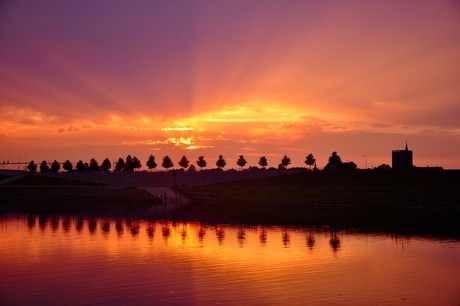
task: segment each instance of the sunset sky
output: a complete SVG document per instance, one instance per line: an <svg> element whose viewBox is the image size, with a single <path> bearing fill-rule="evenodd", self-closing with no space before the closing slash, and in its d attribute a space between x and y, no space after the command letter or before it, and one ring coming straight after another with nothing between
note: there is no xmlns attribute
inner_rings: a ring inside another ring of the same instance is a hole
<svg viewBox="0 0 460 306"><path fill-rule="evenodd" d="M458 0L313 1L231 0L111 1L18 0L0 2L0 161L51 160L87 161L94 157L100 162L108 156L112 161L129 154L137 156L145 167L146 158L152 153L159 163L168 154L176 165L183 154L194 163L203 154L212 169L220 153L227 161L227 168L236 168L237 155L245 155L249 166L256 166L260 156L267 156L269 166L277 167L284 154L292 159L292 166L304 166L305 157L311 152L316 158L318 167L322 169L333 151L337 151L344 161L354 161L360 169L365 167L365 154L368 167L391 163L391 150L404 148L406 142L413 151L415 166L437 166L460 169L460 4Z"/></svg>

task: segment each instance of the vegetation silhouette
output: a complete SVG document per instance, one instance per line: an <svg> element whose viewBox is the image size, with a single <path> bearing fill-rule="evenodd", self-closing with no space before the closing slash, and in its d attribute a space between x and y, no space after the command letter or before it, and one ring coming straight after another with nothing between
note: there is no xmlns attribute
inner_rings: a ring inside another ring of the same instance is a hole
<svg viewBox="0 0 460 306"><path fill-rule="evenodd" d="M57 173L60 169L61 167L60 163L55 160L54 160L52 164L51 163L50 171L53 172Z"/></svg>
<svg viewBox="0 0 460 306"><path fill-rule="evenodd" d="M291 163L291 159L286 155L285 154L281 161L282 169L287 169L288 165L292 164Z"/></svg>
<svg viewBox="0 0 460 306"><path fill-rule="evenodd" d="M89 169L87 170L94 171L99 171L99 165L96 159L95 158L91 158L89 165Z"/></svg>
<svg viewBox="0 0 460 306"><path fill-rule="evenodd" d="M135 156L134 156L132 160L132 162L129 166L130 171L134 171L136 169L140 169L141 167L141 163L139 159Z"/></svg>
<svg viewBox="0 0 460 306"><path fill-rule="evenodd" d="M112 164L108 158L105 158L102 163L101 165L101 169L104 171L109 171L111 169L112 165Z"/></svg>
<svg viewBox="0 0 460 306"><path fill-rule="evenodd" d="M207 162L204 160L204 156L199 156L199 157L196 163L200 168L201 171L204 167L206 167L207 166Z"/></svg>
<svg viewBox="0 0 460 306"><path fill-rule="evenodd" d="M50 169L46 161L47 160L43 160L40 165L40 172L49 172Z"/></svg>
<svg viewBox="0 0 460 306"><path fill-rule="evenodd" d="M263 157L260 157L258 164L264 169L268 166L268 162L265 156L261 156Z"/></svg>
<svg viewBox="0 0 460 306"><path fill-rule="evenodd" d="M38 166L35 164L33 160L28 164L27 168L30 172L35 173L37 169Z"/></svg>
<svg viewBox="0 0 460 306"><path fill-rule="evenodd" d="M148 158L147 163L146 161L146 166L147 166L149 170L153 170L157 167L157 163L155 161L155 157L152 155L151 154Z"/></svg>
<svg viewBox="0 0 460 306"><path fill-rule="evenodd" d="M141 168L141 161L135 156L127 155L125 160L120 157L113 165L109 158L105 158L100 166L95 158L91 158L90 163L85 163L80 159L74 168L79 172L88 171L109 171L113 168L113 172L118 172L123 171L132 172ZM340 156L334 151L329 158L324 170L357 170L357 165L353 162L343 162ZM72 163L68 160L61 164L55 160L50 166L44 159L39 166L40 172L58 172L62 169L69 172L74 170ZM317 171L316 163L317 159L311 153L306 156L305 163L310 171L314 165L314 170ZM194 167L190 168L190 162L184 154L179 162L179 166L185 170L193 171L197 170ZM277 168L280 170L286 170L291 163L291 159L285 154ZM149 170L154 170L157 166L154 155L150 155L146 161L146 165ZM241 154L236 162L241 172L248 162ZM221 171L226 165L226 161L221 154L215 164ZM268 165L266 156L259 157L258 165L264 170ZM201 170L207 166L207 162L205 161L203 156L199 156L197 163ZM25 169L31 172L36 172L35 164L32 160ZM373 169L387 170L392 168L387 164L383 164L378 167ZM171 164L167 163L168 167L164 169L175 167L171 160ZM250 166L249 169L254 170L261 169L255 166ZM271 170L276 168L269 168Z"/></svg>
<svg viewBox="0 0 460 306"><path fill-rule="evenodd" d="M116 162L114 171L117 172L118 172L122 171L125 167L125 161L120 157L117 162Z"/></svg>
<svg viewBox="0 0 460 306"><path fill-rule="evenodd" d="M71 171L73 171L73 164L68 160L66 160L63 164L63 169L70 172Z"/></svg>
<svg viewBox="0 0 460 306"><path fill-rule="evenodd" d="M178 164L184 169L187 169L189 167L189 163L190 163L186 156L185 155L183 156L182 157Z"/></svg>
<svg viewBox="0 0 460 306"><path fill-rule="evenodd" d="M308 164L310 171L311 169L311 167L316 163L316 159L314 158L313 154L310 153L306 158L305 163L307 166Z"/></svg>
<svg viewBox="0 0 460 306"><path fill-rule="evenodd" d="M242 156L244 155L240 155L237 161L237 164L240 168L240 172L243 168L247 163L246 159Z"/></svg>
<svg viewBox="0 0 460 306"><path fill-rule="evenodd" d="M174 165L171 159L167 154L163 159L161 166L167 170L170 168L174 167Z"/></svg>
<svg viewBox="0 0 460 306"><path fill-rule="evenodd" d="M221 169L225 167L226 166L226 162L224 158L223 159L223 155L219 155L218 160L216 162L216 167L217 165L218 169Z"/></svg>
<svg viewBox="0 0 460 306"><path fill-rule="evenodd" d="M355 170L357 169L357 165L353 162L342 162L341 157L334 150L328 160L328 164L326 165L324 169L327 170Z"/></svg>

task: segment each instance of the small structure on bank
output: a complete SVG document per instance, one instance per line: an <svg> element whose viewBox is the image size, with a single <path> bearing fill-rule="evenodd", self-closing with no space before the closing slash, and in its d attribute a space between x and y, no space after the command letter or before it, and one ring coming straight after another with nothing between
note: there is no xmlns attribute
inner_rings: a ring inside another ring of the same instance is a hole
<svg viewBox="0 0 460 306"><path fill-rule="evenodd" d="M405 169L412 168L413 166L413 151L408 149L407 141L406 140L406 145L404 150L393 150L392 153L392 168L395 169Z"/></svg>

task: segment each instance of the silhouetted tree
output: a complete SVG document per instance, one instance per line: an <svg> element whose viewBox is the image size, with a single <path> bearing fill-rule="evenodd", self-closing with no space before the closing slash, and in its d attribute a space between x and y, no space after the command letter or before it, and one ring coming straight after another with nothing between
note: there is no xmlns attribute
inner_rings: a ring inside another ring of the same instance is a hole
<svg viewBox="0 0 460 306"><path fill-rule="evenodd" d="M120 157L116 163L114 171L118 172L122 171L125 167L125 161Z"/></svg>
<svg viewBox="0 0 460 306"><path fill-rule="evenodd" d="M131 167L134 171L134 169L140 169L141 167L141 163L139 159L135 156L132 159Z"/></svg>
<svg viewBox="0 0 460 306"><path fill-rule="evenodd" d="M390 170L391 168L391 166L387 164L383 164L379 165L376 169L383 170Z"/></svg>
<svg viewBox="0 0 460 306"><path fill-rule="evenodd" d="M180 164L178 165L185 169L188 168L190 162L189 161L186 157L185 155L183 156L182 157L178 164Z"/></svg>
<svg viewBox="0 0 460 306"><path fill-rule="evenodd" d="M305 163L305 164L309 166L310 170L311 168L314 164L315 164L316 160L313 155L313 154L310 153L306 158Z"/></svg>
<svg viewBox="0 0 460 306"><path fill-rule="evenodd" d="M53 172L57 172L59 171L61 167L60 163L55 160L54 160L52 164L51 163L50 171Z"/></svg>
<svg viewBox="0 0 460 306"><path fill-rule="evenodd" d="M156 168L157 166L156 162L155 161L155 157L152 155L150 155L146 163L146 164L148 168L148 169L152 170Z"/></svg>
<svg viewBox="0 0 460 306"><path fill-rule="evenodd" d="M94 171L99 171L99 165L96 159L94 158L93 157L90 161L89 168L89 170Z"/></svg>
<svg viewBox="0 0 460 306"><path fill-rule="evenodd" d="M328 170L332 170L336 169L341 168L342 164L343 164L340 156L334 150L328 160L328 164L326 165L324 169Z"/></svg>
<svg viewBox="0 0 460 306"><path fill-rule="evenodd" d="M106 159L104 159L101 165L101 167L104 171L108 171L110 170L112 166L110 161L107 157Z"/></svg>
<svg viewBox="0 0 460 306"><path fill-rule="evenodd" d="M130 172L134 171L133 162L133 158L129 154L126 158L125 165L123 169L123 171L132 171Z"/></svg>
<svg viewBox="0 0 460 306"><path fill-rule="evenodd" d="M218 160L216 162L216 166L220 169L225 167L226 166L226 162L222 155L219 155Z"/></svg>
<svg viewBox="0 0 460 306"><path fill-rule="evenodd" d="M35 164L33 160L28 164L27 168L30 172L35 173L37 169L37 165Z"/></svg>
<svg viewBox="0 0 460 306"><path fill-rule="evenodd" d="M286 155L285 154L281 161L281 163L284 169L287 169L288 165L291 164L291 159Z"/></svg>
<svg viewBox="0 0 460 306"><path fill-rule="evenodd" d="M207 166L207 162L204 160L204 156L199 156L198 161L196 162L198 166L199 166L201 170L205 167Z"/></svg>
<svg viewBox="0 0 460 306"><path fill-rule="evenodd" d="M76 165L76 170L80 172L85 171L86 169L85 164L81 161L83 160L79 160Z"/></svg>
<svg viewBox="0 0 460 306"><path fill-rule="evenodd" d="M167 170L172 167L174 167L174 165L170 157L169 156L165 156L163 159L163 161L161 166Z"/></svg>
<svg viewBox="0 0 460 306"><path fill-rule="evenodd" d="M261 156L263 157L260 157L260 159L258 163L264 170L265 168L268 164L267 160L265 156Z"/></svg>
<svg viewBox="0 0 460 306"><path fill-rule="evenodd" d="M43 160L40 165L40 172L48 172L50 170L48 165L47 164L46 160Z"/></svg>
<svg viewBox="0 0 460 306"><path fill-rule="evenodd" d="M73 164L68 160L66 160L63 164L63 169L67 171L72 171L73 169Z"/></svg>
<svg viewBox="0 0 460 306"><path fill-rule="evenodd" d="M237 164L240 168L241 171L242 169L247 163L247 162L243 156L244 155L240 155L238 161L237 159Z"/></svg>
<svg viewBox="0 0 460 306"><path fill-rule="evenodd" d="M186 171L195 172L196 171L196 167L192 164L188 167L188 170Z"/></svg>
<svg viewBox="0 0 460 306"><path fill-rule="evenodd" d="M346 162L341 164L339 168L341 170L355 170L357 169L357 165L352 161L348 162Z"/></svg>

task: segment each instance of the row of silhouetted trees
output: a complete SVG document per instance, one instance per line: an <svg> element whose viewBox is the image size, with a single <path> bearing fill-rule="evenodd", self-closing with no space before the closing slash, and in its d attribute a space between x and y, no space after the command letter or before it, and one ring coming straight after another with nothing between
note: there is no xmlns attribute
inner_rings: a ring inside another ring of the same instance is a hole
<svg viewBox="0 0 460 306"><path fill-rule="evenodd" d="M89 163L79 160L75 166L68 160L62 163L62 164L55 160L51 164L44 160L38 165L31 161L27 167L28 171L35 172L39 167L40 172L58 172L62 169L66 171L110 171L112 168L112 162L106 157L100 165L96 159L92 158ZM115 163L113 171L116 172L126 171L130 172L141 168L141 161L135 156L128 155L126 159L120 158ZM338 169L353 170L357 168L355 162L343 162L337 152L333 152L329 158L328 163L325 168L328 170ZM196 171L196 167L184 156L178 161L178 165L183 169L189 171ZM160 166L167 170L174 167L174 163L168 155L165 155ZM291 159L285 154L278 166L279 170L287 169L291 163ZM316 170L316 159L311 153L306 156L304 163L311 169L313 165ZM153 155L150 155L145 163L149 170L154 170L158 166ZM219 156L216 162L217 169L221 169L225 168L227 164L222 154ZM202 171L208 164L203 156L199 156L196 164ZM236 163L241 170L246 166L247 162L243 155L240 155ZM268 166L268 161L265 156L261 156L257 164L264 169Z"/></svg>

